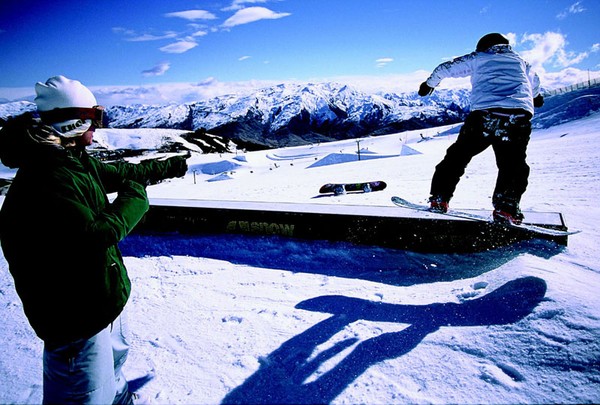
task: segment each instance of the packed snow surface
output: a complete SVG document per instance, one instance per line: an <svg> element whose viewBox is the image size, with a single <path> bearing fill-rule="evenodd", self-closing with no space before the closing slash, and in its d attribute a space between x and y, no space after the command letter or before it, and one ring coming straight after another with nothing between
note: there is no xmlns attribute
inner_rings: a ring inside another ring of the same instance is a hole
<svg viewBox="0 0 600 405"><path fill-rule="evenodd" d="M568 248L537 240L475 254L430 254L322 241L305 241L275 237L211 235L129 236L121 245L134 289L127 309L132 335L130 356L125 369L131 384L159 404L274 403L600 403L600 229L600 114L534 132L529 148L530 184L521 204L525 210L563 212L569 227L583 232L570 237ZM186 177L148 187L150 198L162 198L306 203L342 205L390 206L393 194L420 203L427 199L432 172L457 134L440 128L370 138L258 152L204 155L193 152ZM42 342L35 336L27 322L3 257L0 263L0 310L3 326L0 330L0 403L40 403L42 393ZM451 206L455 208L490 208L496 170L491 149L473 159L460 183ZM372 193L322 197L317 192L323 183L386 180L388 189ZM97 136L107 142L144 147L138 130L120 130L118 141L110 128ZM12 173L3 169L4 178Z"/></svg>

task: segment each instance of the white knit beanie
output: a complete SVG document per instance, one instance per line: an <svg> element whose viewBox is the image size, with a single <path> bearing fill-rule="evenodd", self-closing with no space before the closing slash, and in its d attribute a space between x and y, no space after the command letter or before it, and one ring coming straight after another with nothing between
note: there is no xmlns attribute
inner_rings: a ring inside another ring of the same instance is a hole
<svg viewBox="0 0 600 405"><path fill-rule="evenodd" d="M69 79L60 75L49 78L45 83L37 82L35 86L36 95L35 102L39 111L43 112L59 108L77 107L90 108L97 105L96 99L90 90L78 81ZM71 137L80 136L90 128L91 124L91 120L72 119L67 121L56 123L50 125L65 137Z"/></svg>

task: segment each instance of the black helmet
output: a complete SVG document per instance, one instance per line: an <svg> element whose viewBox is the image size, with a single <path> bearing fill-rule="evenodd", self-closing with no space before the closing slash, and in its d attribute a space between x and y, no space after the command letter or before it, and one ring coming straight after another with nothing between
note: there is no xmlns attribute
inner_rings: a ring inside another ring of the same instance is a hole
<svg viewBox="0 0 600 405"><path fill-rule="evenodd" d="M490 33L483 36L478 42L476 48L476 52L481 52L485 51L491 47L500 44L504 44L508 45L509 43L508 39L502 35L498 33Z"/></svg>

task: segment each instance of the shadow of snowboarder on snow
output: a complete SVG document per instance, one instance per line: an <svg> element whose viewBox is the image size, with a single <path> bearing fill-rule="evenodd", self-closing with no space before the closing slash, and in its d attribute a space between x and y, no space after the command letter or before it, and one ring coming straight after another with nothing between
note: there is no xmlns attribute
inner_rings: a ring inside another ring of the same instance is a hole
<svg viewBox="0 0 600 405"><path fill-rule="evenodd" d="M371 366L387 359L397 358L411 351L429 334L443 327L502 325L515 323L527 316L542 300L546 292L546 284L541 278L526 277L511 281L485 296L462 303L436 303L428 305L410 305L388 304L341 296L325 296L313 298L299 303L296 307L300 309L333 314L328 318L289 340L263 360L259 369L242 384L224 398L223 403L330 403L350 384ZM316 347L327 341L349 324L358 320L405 323L411 325L400 332L385 333L357 344L350 354L334 367L311 382L304 383L322 364L357 342L357 338L347 339L320 353L314 358L310 358Z"/></svg>

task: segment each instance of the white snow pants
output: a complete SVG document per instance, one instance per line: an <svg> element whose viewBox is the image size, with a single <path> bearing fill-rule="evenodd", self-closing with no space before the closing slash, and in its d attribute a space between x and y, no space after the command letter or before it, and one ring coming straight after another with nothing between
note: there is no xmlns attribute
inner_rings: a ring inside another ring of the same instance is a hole
<svg viewBox="0 0 600 405"><path fill-rule="evenodd" d="M63 346L50 350L44 349L43 358L43 404L109 404L131 401L128 391L128 386L122 371L129 349L128 329L125 311L109 326L91 338L78 340Z"/></svg>

